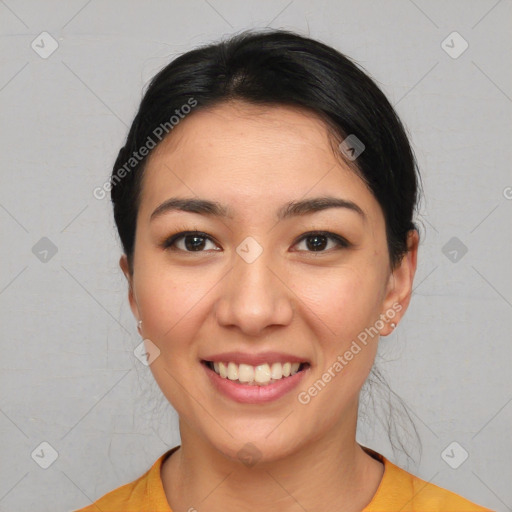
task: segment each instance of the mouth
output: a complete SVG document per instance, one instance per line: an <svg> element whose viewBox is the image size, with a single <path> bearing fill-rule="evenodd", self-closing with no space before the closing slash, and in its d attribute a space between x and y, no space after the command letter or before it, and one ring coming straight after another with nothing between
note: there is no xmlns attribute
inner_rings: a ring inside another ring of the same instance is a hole
<svg viewBox="0 0 512 512"><path fill-rule="evenodd" d="M308 369L311 365L307 362L299 362L295 361L283 362L268 362L256 365L242 364L238 364L232 361L212 361L202 360L201 363L222 379L243 386L259 386L261 387L270 386L276 383L283 382Z"/></svg>

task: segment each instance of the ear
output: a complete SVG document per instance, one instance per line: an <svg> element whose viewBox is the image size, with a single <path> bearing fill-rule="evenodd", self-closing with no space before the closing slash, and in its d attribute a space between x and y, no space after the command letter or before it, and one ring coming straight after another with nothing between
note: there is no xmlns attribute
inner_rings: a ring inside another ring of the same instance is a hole
<svg viewBox="0 0 512 512"><path fill-rule="evenodd" d="M383 336L389 335L393 330L390 324L393 322L397 325L407 310L411 297L414 277L417 266L417 255L419 243L419 232L415 229L408 231L407 240L407 244L408 250L397 267L393 270L388 279L386 295L383 304L382 315L388 317L380 334ZM391 315L394 311L394 316Z"/></svg>
<svg viewBox="0 0 512 512"><path fill-rule="evenodd" d="M120 259L119 264L128 282L129 287L128 296L130 307L134 316L138 320L140 317L136 300L134 296L133 287L133 276L130 271L128 261L126 254L123 254Z"/></svg>

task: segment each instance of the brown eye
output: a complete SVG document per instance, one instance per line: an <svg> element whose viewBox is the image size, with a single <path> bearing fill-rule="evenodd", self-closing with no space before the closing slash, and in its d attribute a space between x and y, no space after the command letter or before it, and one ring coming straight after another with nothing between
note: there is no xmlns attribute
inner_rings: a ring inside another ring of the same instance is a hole
<svg viewBox="0 0 512 512"><path fill-rule="evenodd" d="M305 242L306 252L328 252L333 246L329 247L326 251L330 241L334 244L334 248L346 248L351 245L343 238L333 233L321 231L323 232L311 232L302 236L298 243Z"/></svg>
<svg viewBox="0 0 512 512"><path fill-rule="evenodd" d="M163 247L167 249L177 250L185 252L205 252L205 246L210 242L214 244L213 240L207 235L205 233L192 231L193 232L183 232L175 234L164 242ZM217 248L212 250L218 250Z"/></svg>

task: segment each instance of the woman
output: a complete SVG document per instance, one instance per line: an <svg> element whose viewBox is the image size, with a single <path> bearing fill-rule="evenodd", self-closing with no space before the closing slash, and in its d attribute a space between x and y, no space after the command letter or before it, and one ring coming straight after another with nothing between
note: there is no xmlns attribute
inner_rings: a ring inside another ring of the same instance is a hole
<svg viewBox="0 0 512 512"><path fill-rule="evenodd" d="M360 390L371 371L379 339L395 330L409 304L416 267L419 236L413 220L419 187L416 163L403 126L382 92L362 70L340 53L322 43L285 31L245 32L228 40L191 51L170 62L151 82L115 164L110 182L115 219L124 251L120 264L129 284L129 302L145 345L145 357L160 388L179 415L181 445L163 454L141 478L111 492L81 511L231 511L291 510L396 511L482 511L486 509L416 477L355 441Z"/></svg>

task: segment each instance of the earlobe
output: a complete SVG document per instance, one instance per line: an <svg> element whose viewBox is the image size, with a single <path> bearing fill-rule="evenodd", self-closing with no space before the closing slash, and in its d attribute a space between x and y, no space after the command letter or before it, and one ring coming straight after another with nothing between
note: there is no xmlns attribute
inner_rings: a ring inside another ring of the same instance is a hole
<svg viewBox="0 0 512 512"><path fill-rule="evenodd" d="M385 309L381 312L388 320L380 334L384 336L389 335L398 324L407 309L411 298L414 278L417 265L417 254L419 242L419 235L416 229L409 231L407 241L408 250L397 267L392 272L389 277L388 286L388 290L383 305Z"/></svg>

